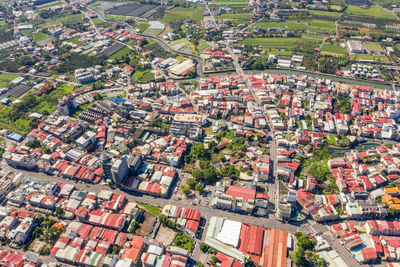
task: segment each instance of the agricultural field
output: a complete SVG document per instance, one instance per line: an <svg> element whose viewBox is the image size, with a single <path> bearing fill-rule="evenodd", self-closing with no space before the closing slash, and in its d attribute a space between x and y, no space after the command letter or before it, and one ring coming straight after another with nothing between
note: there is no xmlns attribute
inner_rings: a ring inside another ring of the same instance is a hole
<svg viewBox="0 0 400 267"><path fill-rule="evenodd" d="M251 19L249 18L253 17L253 13L237 13L233 14L224 14L216 16L215 15L215 19L222 19L226 20L235 19Z"/></svg>
<svg viewBox="0 0 400 267"><path fill-rule="evenodd" d="M215 0L213 2L215 6L224 6L229 5L234 7L243 6L248 6L248 1L246 0Z"/></svg>
<svg viewBox="0 0 400 267"><path fill-rule="evenodd" d="M289 20L285 22L276 22L272 21L268 22L260 22L256 23L252 26L250 27L254 29L257 26L266 30L269 28L286 29L295 31L298 30L303 30L307 28L308 27L306 19L299 22L296 20Z"/></svg>
<svg viewBox="0 0 400 267"><path fill-rule="evenodd" d="M192 20L196 22L198 24L200 24L203 17L203 13L204 7L196 6L198 7L193 8L189 8L177 7L166 11L166 15L163 19L162 22L166 24L168 24L174 21L181 20Z"/></svg>
<svg viewBox="0 0 400 267"><path fill-rule="evenodd" d="M20 30L20 33L25 36L27 36L31 34L34 30L35 29L27 29L23 30Z"/></svg>
<svg viewBox="0 0 400 267"><path fill-rule="evenodd" d="M144 21L138 21L136 26L137 26L138 29L142 32L146 31L148 29L149 25L149 23Z"/></svg>
<svg viewBox="0 0 400 267"><path fill-rule="evenodd" d="M317 10L309 10L308 12L313 15L326 16L338 18L341 14L340 12L333 12Z"/></svg>
<svg viewBox="0 0 400 267"><path fill-rule="evenodd" d="M18 74L12 74L4 73L0 73L0 88L2 88L8 86L11 81L21 76Z"/></svg>
<svg viewBox="0 0 400 267"><path fill-rule="evenodd" d="M154 75L155 74L151 73L152 69L147 69L149 70L141 71L136 71L134 74L134 76L135 82L144 83L146 83L154 80Z"/></svg>
<svg viewBox="0 0 400 267"><path fill-rule="evenodd" d="M28 120L28 115L33 112L44 113L51 113L55 110L58 103L58 99L70 94L74 89L74 87L66 84L63 84L52 91L48 94L40 96L36 96L29 92L20 98L21 102L8 107L6 107L0 110L0 126L14 131L21 134L27 134L33 128L37 126L37 122L33 120Z"/></svg>
<svg viewBox="0 0 400 267"><path fill-rule="evenodd" d="M333 21L315 20L312 20L310 23L309 29L315 30L318 31L335 31L335 22Z"/></svg>
<svg viewBox="0 0 400 267"><path fill-rule="evenodd" d="M345 11L345 14L351 15L364 16L368 16L377 18L386 19L397 20L397 17L393 14L392 13L385 10L380 7L376 6L370 6L369 8L359 7L361 6L348 5Z"/></svg>
<svg viewBox="0 0 400 267"><path fill-rule="evenodd" d="M130 48L129 48L125 46L126 47L124 47L120 50L114 54L109 57L112 59L118 60L124 57L129 55L131 51Z"/></svg>
<svg viewBox="0 0 400 267"><path fill-rule="evenodd" d="M46 19L43 24L38 25L39 28L44 27L50 26L54 24L65 23L77 22L82 21L83 15L84 14L68 14L66 15L61 17L57 17Z"/></svg>
<svg viewBox="0 0 400 267"><path fill-rule="evenodd" d="M276 56L292 56L293 52L291 49L279 48L264 48L263 50L268 54L272 54Z"/></svg>
<svg viewBox="0 0 400 267"><path fill-rule="evenodd" d="M391 9L392 4L393 5L397 5L397 6L399 5L399 1L397 0L373 0L372 2L381 6L388 9Z"/></svg>
<svg viewBox="0 0 400 267"><path fill-rule="evenodd" d="M373 50L377 52L384 52L383 48L381 47L379 43L373 42L364 42L364 45L367 50Z"/></svg>
<svg viewBox="0 0 400 267"><path fill-rule="evenodd" d="M324 55L328 55L337 56L339 57L347 55L347 53L345 49L338 44L334 43L334 44L327 42L326 44L325 42L321 49L321 54Z"/></svg>
<svg viewBox="0 0 400 267"><path fill-rule="evenodd" d="M80 39L78 37L74 37L66 41L74 44L75 44L79 46L84 45L84 43L78 40Z"/></svg>
<svg viewBox="0 0 400 267"><path fill-rule="evenodd" d="M361 54L353 54L352 57L352 59L356 61L363 60L374 60L376 62L388 63L391 62L389 58L386 56L375 55Z"/></svg>
<svg viewBox="0 0 400 267"><path fill-rule="evenodd" d="M248 38L240 42L240 44L248 45L251 46L272 47L276 48L283 47L281 48L289 47L293 47L296 42L297 42L298 38Z"/></svg>
<svg viewBox="0 0 400 267"><path fill-rule="evenodd" d="M33 33L33 39L35 42L39 42L40 41L51 37L51 36L42 32L36 32L38 33Z"/></svg>

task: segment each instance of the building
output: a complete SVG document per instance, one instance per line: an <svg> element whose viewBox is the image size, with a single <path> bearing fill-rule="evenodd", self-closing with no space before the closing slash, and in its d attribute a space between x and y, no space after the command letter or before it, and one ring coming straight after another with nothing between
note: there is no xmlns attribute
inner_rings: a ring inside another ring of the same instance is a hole
<svg viewBox="0 0 400 267"><path fill-rule="evenodd" d="M361 41L352 40L348 40L347 43L346 42L349 52L352 53L362 54L366 53L366 49Z"/></svg>
<svg viewBox="0 0 400 267"><path fill-rule="evenodd" d="M81 84L87 84L96 81L95 74L96 74L96 70L94 69L86 69L80 68L82 69L76 69L74 74L75 78L76 81Z"/></svg>
<svg viewBox="0 0 400 267"><path fill-rule="evenodd" d="M120 159L115 161L111 167L111 170L112 178L115 184L119 184L122 180L124 178L128 176L129 172L129 167L127 157L126 158L125 156Z"/></svg>

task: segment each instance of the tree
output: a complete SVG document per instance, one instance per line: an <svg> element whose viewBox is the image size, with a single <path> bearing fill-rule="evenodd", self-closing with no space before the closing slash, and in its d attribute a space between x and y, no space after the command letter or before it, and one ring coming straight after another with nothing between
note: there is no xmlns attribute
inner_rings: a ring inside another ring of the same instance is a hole
<svg viewBox="0 0 400 267"><path fill-rule="evenodd" d="M187 195L190 193L190 187L189 186L181 185L181 189L184 194Z"/></svg>
<svg viewBox="0 0 400 267"><path fill-rule="evenodd" d="M397 210L393 208L387 208L387 212L389 215L389 216L394 218L397 214Z"/></svg>
<svg viewBox="0 0 400 267"><path fill-rule="evenodd" d="M197 262L197 267L204 267L204 265L203 264L199 262L198 264Z"/></svg>
<svg viewBox="0 0 400 267"><path fill-rule="evenodd" d="M186 180L186 184L192 189L195 189L196 183L195 179L193 178L189 178Z"/></svg>
<svg viewBox="0 0 400 267"><path fill-rule="evenodd" d="M64 210L60 207L56 207L55 212L55 216L58 218L62 218L62 217L64 214Z"/></svg>
<svg viewBox="0 0 400 267"><path fill-rule="evenodd" d="M218 263L222 262L215 256L212 256L210 263L210 265L214 265L215 267Z"/></svg>
<svg viewBox="0 0 400 267"><path fill-rule="evenodd" d="M204 178L204 174L203 170L199 169L196 169L192 171L192 176L198 181L203 180Z"/></svg>
<svg viewBox="0 0 400 267"><path fill-rule="evenodd" d="M119 253L120 249L118 246L114 245L113 244L111 255L115 255Z"/></svg>
<svg viewBox="0 0 400 267"><path fill-rule="evenodd" d="M305 261L304 253L305 253L303 248L300 246L298 246L292 255L291 258L293 262L296 266L300 266L304 265Z"/></svg>
<svg viewBox="0 0 400 267"><path fill-rule="evenodd" d="M239 175L239 171L236 169L234 165L227 165L223 168L222 173L223 175L232 179L238 179Z"/></svg>
<svg viewBox="0 0 400 267"><path fill-rule="evenodd" d="M195 187L195 190L201 193L203 190L203 185L201 183L197 183Z"/></svg>
<svg viewBox="0 0 400 267"><path fill-rule="evenodd" d="M39 254L42 255L49 255L50 253L50 247L46 246L44 246L39 249Z"/></svg>

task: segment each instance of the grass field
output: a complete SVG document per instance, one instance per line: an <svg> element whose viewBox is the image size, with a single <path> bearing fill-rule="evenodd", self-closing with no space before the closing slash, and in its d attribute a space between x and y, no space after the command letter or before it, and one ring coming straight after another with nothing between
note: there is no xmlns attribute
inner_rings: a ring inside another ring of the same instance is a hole
<svg viewBox="0 0 400 267"><path fill-rule="evenodd" d="M392 5L396 5L399 6L399 1L397 0L375 0L371 1L373 2L385 8L386 8L390 9Z"/></svg>
<svg viewBox="0 0 400 267"><path fill-rule="evenodd" d="M321 54L324 55L328 55L337 56L339 57L347 54L346 50L340 46L341 45L334 43L336 44L325 43L324 44L321 49Z"/></svg>
<svg viewBox="0 0 400 267"><path fill-rule="evenodd" d="M374 60L376 62L386 62L384 63L390 62L390 59L386 56L371 55L365 54L354 54L353 56L352 54L352 59L356 61L363 60Z"/></svg>
<svg viewBox="0 0 400 267"><path fill-rule="evenodd" d="M293 47L296 42L299 38L248 38L239 42L242 44L252 46L273 47L283 47L281 48L288 47Z"/></svg>
<svg viewBox="0 0 400 267"><path fill-rule="evenodd" d="M208 48L209 45L208 44L205 40L200 40L200 41L196 48L197 48L198 51L201 52L205 50L207 48Z"/></svg>
<svg viewBox="0 0 400 267"><path fill-rule="evenodd" d="M69 42L70 42L79 46L84 45L84 43L78 40L80 39L78 37L74 37L66 41Z"/></svg>
<svg viewBox="0 0 400 267"><path fill-rule="evenodd" d="M379 43L373 42L364 42L364 45L367 50L373 50L377 52L382 52L384 51L382 47L381 47Z"/></svg>
<svg viewBox="0 0 400 267"><path fill-rule="evenodd" d="M330 8L333 10L337 11L341 11L342 10L342 6L338 5L330 5Z"/></svg>
<svg viewBox="0 0 400 267"><path fill-rule="evenodd" d="M4 73L0 73L0 88L2 88L8 86L9 83L13 80L18 77L20 77L20 75L18 74L12 74Z"/></svg>
<svg viewBox="0 0 400 267"><path fill-rule="evenodd" d="M45 111L51 113L55 110L58 103L58 99L70 94L74 89L74 87L66 84L61 85L49 93L41 96L35 96L30 93L26 94L20 99L22 103L7 107L0 110L0 126L10 129L17 132L21 134L27 134L32 128L31 121L27 119L29 114L33 112L37 112L42 113ZM21 105L24 106L27 102L34 103L30 109L26 110L21 110ZM9 116L11 114L15 114L19 114L15 120L11 120ZM8 77L4 76L8 79L11 79L11 76Z"/></svg>
<svg viewBox="0 0 400 267"><path fill-rule="evenodd" d="M336 18L340 16L342 14L339 12L333 12L317 10L309 10L309 13L313 15L317 15L324 16L334 17Z"/></svg>
<svg viewBox="0 0 400 267"><path fill-rule="evenodd" d="M251 19L249 18L253 17L253 13L236 13L234 14L224 14L216 16L215 15L215 19Z"/></svg>
<svg viewBox="0 0 400 267"><path fill-rule="evenodd" d="M50 18L45 20L43 24L38 25L38 27L44 26L42 27L53 24L62 23L75 22L82 21L83 15L84 14L67 14L67 15L60 17Z"/></svg>
<svg viewBox="0 0 400 267"><path fill-rule="evenodd" d="M40 41L51 37L51 36L42 32L36 32L38 33L33 33L33 39L35 42L39 42Z"/></svg>
<svg viewBox="0 0 400 267"><path fill-rule="evenodd" d="M138 202L139 206L141 206L149 212L154 215L157 216L160 214L161 210L161 208L159 207L154 206L149 204L139 203Z"/></svg>
<svg viewBox="0 0 400 267"><path fill-rule="evenodd" d="M125 19L125 16L119 15L113 15L107 14L104 16L108 19L119 21L121 21Z"/></svg>
<svg viewBox="0 0 400 267"><path fill-rule="evenodd" d="M97 27L104 27L104 28L108 27L112 25L113 24L107 21L102 21L98 18L94 18L93 20L92 18L93 23L95 23Z"/></svg>
<svg viewBox="0 0 400 267"><path fill-rule="evenodd" d="M144 83L146 83L154 80L154 74L150 72L153 70L149 69L148 70L142 71L136 71L134 74L134 76L135 82Z"/></svg>
<svg viewBox="0 0 400 267"><path fill-rule="evenodd" d="M285 22L260 22L255 24L250 28L253 28L257 26L262 28L266 30L268 30L268 28L287 29L295 31L296 30L303 30L307 28L308 27L306 24L306 20L298 22L294 20L289 20Z"/></svg>
<svg viewBox="0 0 400 267"><path fill-rule="evenodd" d="M149 26L149 23L144 21L139 21L137 24L137 28L142 32L146 31Z"/></svg>
<svg viewBox="0 0 400 267"><path fill-rule="evenodd" d="M29 35L30 34L35 30L33 29L27 29L23 30L20 30L20 33L25 36Z"/></svg>
<svg viewBox="0 0 400 267"><path fill-rule="evenodd" d="M369 8L365 8L358 6L350 5L346 7L345 13L350 15L367 16L378 18L397 20L396 16L380 7L376 6L370 6Z"/></svg>
<svg viewBox="0 0 400 267"><path fill-rule="evenodd" d="M265 48L263 49L266 53L270 54L274 54L276 56L292 56L293 52L291 49L277 48Z"/></svg>
<svg viewBox="0 0 400 267"><path fill-rule="evenodd" d="M215 4L213 5L220 6L224 6L228 5L237 7L238 6L248 6L248 1L244 0L216 0L212 2Z"/></svg>
<svg viewBox="0 0 400 267"><path fill-rule="evenodd" d="M199 7L199 6L195 8L189 8L177 7L166 11L166 15L163 19L162 22L167 24L168 23L179 20L192 20L198 24L200 24L203 17L203 13L204 7Z"/></svg>
<svg viewBox="0 0 400 267"><path fill-rule="evenodd" d="M146 34L153 35L155 35L156 36L163 32L165 30L159 29L149 29L149 28L143 32Z"/></svg>
<svg viewBox="0 0 400 267"><path fill-rule="evenodd" d="M331 21L317 20L312 20L310 23L309 29L317 30L322 31L335 31L335 22Z"/></svg>
<svg viewBox="0 0 400 267"><path fill-rule="evenodd" d="M131 51L128 47L125 47L123 48L114 54L109 57L112 59L118 60L125 56L129 55Z"/></svg>

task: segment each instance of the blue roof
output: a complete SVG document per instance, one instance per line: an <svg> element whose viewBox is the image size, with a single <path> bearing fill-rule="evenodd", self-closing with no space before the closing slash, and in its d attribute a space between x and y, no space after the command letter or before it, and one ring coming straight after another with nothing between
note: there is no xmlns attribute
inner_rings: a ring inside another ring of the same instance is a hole
<svg viewBox="0 0 400 267"><path fill-rule="evenodd" d="M125 102L125 99L123 98L110 98L112 99L107 99L110 101L116 103L121 103Z"/></svg>
<svg viewBox="0 0 400 267"><path fill-rule="evenodd" d="M11 133L7 135L8 138L13 140L16 141L20 141L22 140L22 136L16 133Z"/></svg>

